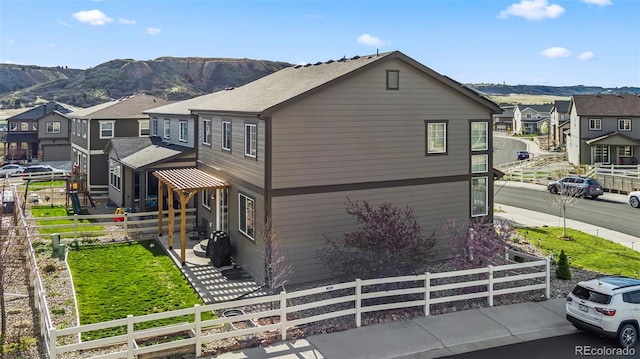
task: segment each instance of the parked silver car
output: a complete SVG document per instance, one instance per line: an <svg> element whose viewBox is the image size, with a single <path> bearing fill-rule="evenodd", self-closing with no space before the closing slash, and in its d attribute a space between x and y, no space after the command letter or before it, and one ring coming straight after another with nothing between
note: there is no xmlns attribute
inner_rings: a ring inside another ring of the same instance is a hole
<svg viewBox="0 0 640 359"><path fill-rule="evenodd" d="M0 177L5 177L13 175L22 173L24 171L25 167L22 166L17 164L8 164L1 167L0 168Z"/></svg>
<svg viewBox="0 0 640 359"><path fill-rule="evenodd" d="M633 191L629 193L628 198L628 203L634 208L640 208L640 191Z"/></svg>
<svg viewBox="0 0 640 359"><path fill-rule="evenodd" d="M599 181L591 178L575 176L562 177L559 181L551 181L547 186L548 191L554 194L561 194L584 198L589 197L595 199L604 193L603 188Z"/></svg>

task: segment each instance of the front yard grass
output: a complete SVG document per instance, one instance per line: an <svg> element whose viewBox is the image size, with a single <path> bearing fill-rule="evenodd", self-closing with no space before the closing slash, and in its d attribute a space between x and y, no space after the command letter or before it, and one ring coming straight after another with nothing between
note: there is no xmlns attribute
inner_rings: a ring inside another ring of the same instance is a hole
<svg viewBox="0 0 640 359"><path fill-rule="evenodd" d="M570 266L607 274L620 275L631 277L637 277L640 272L640 252L631 249L621 244L609 240L572 229L567 229L567 234L572 240L561 239L564 229L560 227L519 228L518 230L529 242L544 251L547 255L553 253L554 259L558 259L562 249L570 259Z"/></svg>
<svg viewBox="0 0 640 359"><path fill-rule="evenodd" d="M42 219L48 217L65 217L69 215L66 207L62 206L38 205L40 206L31 206L32 215L36 220L40 234L48 234L59 233L64 238L72 238L74 230L74 221L73 217L51 220ZM105 233L104 227L100 225L88 226L82 225L84 226L78 227L78 231L83 237L87 236L86 233L92 232L91 236L97 236L104 235ZM52 228L42 228L42 226L55 225L59 225L64 224L67 226ZM91 223L91 221L86 219L78 220L82 224Z"/></svg>
<svg viewBox="0 0 640 359"><path fill-rule="evenodd" d="M130 314L136 316L157 313L186 308L191 308L196 304L204 304L169 257L155 240L91 246L82 246L76 250L69 250L68 261L73 278L78 301L78 307L81 325L126 318ZM136 330L194 320L193 315L135 324ZM82 339L87 340L126 333L126 327L84 333ZM202 319L211 319L213 315L209 312L203 312Z"/></svg>

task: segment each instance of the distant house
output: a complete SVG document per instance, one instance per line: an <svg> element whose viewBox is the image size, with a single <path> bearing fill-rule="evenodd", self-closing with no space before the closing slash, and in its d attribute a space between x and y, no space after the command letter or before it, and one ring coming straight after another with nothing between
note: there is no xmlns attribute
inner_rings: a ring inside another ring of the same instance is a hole
<svg viewBox="0 0 640 359"><path fill-rule="evenodd" d="M515 134L539 134L543 123L549 121L552 107L554 105L548 104L537 105L531 104L517 104L514 109L513 125Z"/></svg>
<svg viewBox="0 0 640 359"><path fill-rule="evenodd" d="M287 261L293 268L291 284L327 278L329 273L316 258L316 251L325 245L325 237L337 238L354 229L354 219L345 212L346 199L370 201L374 205L387 201L397 206L413 208L425 235L441 231L448 219L463 223L474 217L493 218L492 115L502 111L497 105L459 83L441 75L398 51L376 55L341 59L287 68L238 88L212 93L208 99L192 106L189 111L196 117L198 126L196 169L154 171L169 191L179 191L184 198L199 189L197 205L198 222L209 222L209 231L224 230L230 234L234 260L260 282L265 276L264 245L261 235L267 219L272 222ZM172 124L157 113L158 123ZM446 243L439 242L440 249L446 249Z"/></svg>
<svg viewBox="0 0 640 359"><path fill-rule="evenodd" d="M501 105L502 113L494 114L493 117L493 130L499 132L503 132L512 133L513 129L513 125L514 111L515 106L511 105Z"/></svg>
<svg viewBox="0 0 640 359"><path fill-rule="evenodd" d="M68 113L74 112L75 108L52 101L45 104L40 105L8 118L7 123L8 131L4 139L5 160L24 161L36 160L41 161L69 161L70 140L69 121Z"/></svg>
<svg viewBox="0 0 640 359"><path fill-rule="evenodd" d="M568 112L570 101L566 100L556 100L553 105L551 112L550 121L550 134L552 141L552 147L559 147L564 145L565 141L565 134L562 132L568 128L569 121Z"/></svg>
<svg viewBox="0 0 640 359"><path fill-rule="evenodd" d="M575 95L571 97L569 108L570 130L567 139L567 152L568 160L574 164L638 164L640 157L640 96L634 94L618 95L599 95Z"/></svg>
<svg viewBox="0 0 640 359"><path fill-rule="evenodd" d="M113 172L109 169L109 141L114 138L125 137L149 137L149 118L143 111L170 103L168 101L156 97L143 94L138 94L83 109L70 114L71 122L71 156L74 165L78 172L86 175L87 183L87 190L93 194L106 195L109 191L109 184L112 179Z"/></svg>

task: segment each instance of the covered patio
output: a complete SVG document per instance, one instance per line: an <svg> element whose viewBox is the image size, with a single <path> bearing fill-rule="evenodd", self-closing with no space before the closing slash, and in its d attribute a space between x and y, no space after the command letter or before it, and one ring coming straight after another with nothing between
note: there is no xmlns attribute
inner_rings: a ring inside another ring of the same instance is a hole
<svg viewBox="0 0 640 359"><path fill-rule="evenodd" d="M184 267L186 260L186 251L185 253L187 232L186 227L186 211L188 202L200 191L211 190L217 190L229 187L225 182L195 168L180 168L176 169L158 170L153 172L153 175L158 178L158 236L163 237L163 212L164 202L163 194L165 185L167 189L168 215L168 228L173 228L175 218L173 205L174 201L174 193L178 195L180 206L180 217L181 221L180 230L180 235L181 263ZM173 250L173 231L168 231L168 248Z"/></svg>
<svg viewBox="0 0 640 359"><path fill-rule="evenodd" d="M605 163L627 165L634 165L638 164L638 152L640 152L640 141L616 131L586 141L586 144L590 146L591 152L591 163Z"/></svg>

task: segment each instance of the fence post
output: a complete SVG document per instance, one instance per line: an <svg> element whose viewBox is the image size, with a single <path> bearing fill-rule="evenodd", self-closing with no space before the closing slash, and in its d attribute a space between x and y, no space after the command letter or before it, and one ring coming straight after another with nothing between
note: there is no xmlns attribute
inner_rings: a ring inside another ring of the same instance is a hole
<svg viewBox="0 0 640 359"><path fill-rule="evenodd" d="M545 283L546 281L545 295L546 299L549 299L550 297L550 258L548 257L545 258L546 264L545 263L546 269L546 274Z"/></svg>
<svg viewBox="0 0 640 359"><path fill-rule="evenodd" d="M128 238L128 213L126 212L124 212L124 230L125 238Z"/></svg>
<svg viewBox="0 0 640 359"><path fill-rule="evenodd" d="M425 300L424 309L424 315L429 317L430 313L430 272L426 272L425 275L425 291L424 296Z"/></svg>
<svg viewBox="0 0 640 359"><path fill-rule="evenodd" d="M78 214L75 214L75 212L73 217L74 233L74 240L77 240L78 238Z"/></svg>
<svg viewBox="0 0 640 359"><path fill-rule="evenodd" d="M493 306L494 305L493 300L493 267L492 265L488 265L488 276L489 274L488 283L488 290L489 306Z"/></svg>
<svg viewBox="0 0 640 359"><path fill-rule="evenodd" d="M356 327L361 327L361 304L362 306L361 299L362 301L361 294L361 280L362 279L358 278L355 281L355 293L356 299L355 297L356 321Z"/></svg>
<svg viewBox="0 0 640 359"><path fill-rule="evenodd" d="M49 359L56 359L56 355L57 349L56 351L57 340L57 336L56 329L54 328L50 328L49 331Z"/></svg>
<svg viewBox="0 0 640 359"><path fill-rule="evenodd" d="M128 315L127 318L127 358L130 359L134 359L134 328L133 315Z"/></svg>
<svg viewBox="0 0 640 359"><path fill-rule="evenodd" d="M201 309L202 309L199 304L195 304L194 306L195 312L194 316L195 332L195 351L196 357L200 357L201 355L202 350L201 346L202 342L201 335Z"/></svg>
<svg viewBox="0 0 640 359"><path fill-rule="evenodd" d="M287 336L287 304L286 300L287 298L286 294L286 290L283 290L280 294L280 307L281 311L280 315L281 333L281 339L282 341L286 340Z"/></svg>
<svg viewBox="0 0 640 359"><path fill-rule="evenodd" d="M521 183L524 182L524 171L521 167L520 169L520 181Z"/></svg>

